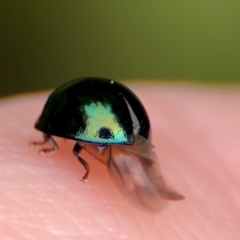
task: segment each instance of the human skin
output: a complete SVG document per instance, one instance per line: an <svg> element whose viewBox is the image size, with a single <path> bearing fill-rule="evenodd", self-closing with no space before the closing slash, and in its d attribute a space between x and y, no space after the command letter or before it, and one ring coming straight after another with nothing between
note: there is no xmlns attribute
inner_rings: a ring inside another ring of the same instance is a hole
<svg viewBox="0 0 240 240"><path fill-rule="evenodd" d="M89 180L86 184L81 179L85 171L72 154L74 141L55 138L59 145L59 150L53 154L43 156L38 153L38 147L28 147L29 141L42 141L42 133L34 129L34 124L42 109L48 93L41 93L17 96L0 100L0 240L40 239L51 240L129 239L140 240L144 239L159 240L222 240L240 240L240 87L232 86L213 86L178 84L134 84L127 84L140 98L149 114L152 128L152 138L165 180L173 188L186 197L183 201L170 201L165 211L153 213L143 212L130 204L118 191L108 174L106 166L96 160L85 152L81 154L88 162L91 168Z"/></svg>

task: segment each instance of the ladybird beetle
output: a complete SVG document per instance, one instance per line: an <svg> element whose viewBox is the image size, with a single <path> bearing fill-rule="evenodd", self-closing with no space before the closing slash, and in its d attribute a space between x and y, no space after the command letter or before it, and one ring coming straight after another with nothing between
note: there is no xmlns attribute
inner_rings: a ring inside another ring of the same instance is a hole
<svg viewBox="0 0 240 240"><path fill-rule="evenodd" d="M78 155L83 149L108 167L109 174L122 194L130 200L133 204L150 211L157 211L163 208L167 200L180 200L185 197L167 186L164 181L159 165L158 160L152 146L150 136L150 124L148 116L145 109L140 101L134 93L125 86L115 81L110 79L91 77L86 77L73 80L64 84L52 92L48 99L42 112L35 125L35 128L43 133L44 141L40 142L32 142L31 145L40 145L49 142L52 147L41 149L39 153L46 154L57 150L58 146L52 136L57 136L68 139L74 139L76 143L73 149L73 154L84 167L86 171L82 179L87 182L90 169L88 163Z"/></svg>

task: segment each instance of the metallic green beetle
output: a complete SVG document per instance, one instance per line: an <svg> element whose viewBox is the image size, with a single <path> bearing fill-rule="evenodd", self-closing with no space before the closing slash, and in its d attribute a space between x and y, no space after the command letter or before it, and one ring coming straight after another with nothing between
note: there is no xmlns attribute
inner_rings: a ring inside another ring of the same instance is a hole
<svg viewBox="0 0 240 240"><path fill-rule="evenodd" d="M98 160L107 165L110 175L117 186L124 196L128 198L131 202L145 210L156 211L162 209L167 200L180 200L184 198L183 196L168 187L165 183L161 173L157 158L150 140L150 125L148 116L141 102L132 91L125 86L110 79L87 77L73 80L59 87L49 96L42 113L35 125L36 129L42 131L44 136L44 142L32 142L31 145L41 145L49 141L53 148L41 149L40 151L43 155L54 151L59 147L52 136L57 136L77 141L73 149L74 156L82 163L86 170L83 180L87 181L90 169L88 163L78 155L83 149L90 153Z"/></svg>

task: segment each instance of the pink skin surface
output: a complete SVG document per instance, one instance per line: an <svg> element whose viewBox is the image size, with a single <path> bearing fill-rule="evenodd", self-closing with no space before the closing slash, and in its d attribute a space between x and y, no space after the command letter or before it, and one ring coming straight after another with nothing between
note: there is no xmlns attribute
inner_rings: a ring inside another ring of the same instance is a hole
<svg viewBox="0 0 240 240"><path fill-rule="evenodd" d="M89 180L86 184L80 180L84 173L82 165L78 163L72 154L74 141L55 138L60 147L56 153L45 156L38 155L38 148L28 146L28 142L42 140L42 134L35 130L33 126L42 109L47 97L46 93L29 95L24 95L0 100L0 240L36 239L53 240L57 239L68 240L102 239L167 240L221 240L240 239L240 105L240 87L213 87L176 84L135 84L131 83L130 87L140 98L148 111L152 126L153 143L160 162L163 174L167 183L186 197L184 201L169 202L167 210L161 213L151 214L143 212L133 206L120 194L111 180L105 166L86 153L81 154L90 163L91 170Z"/></svg>

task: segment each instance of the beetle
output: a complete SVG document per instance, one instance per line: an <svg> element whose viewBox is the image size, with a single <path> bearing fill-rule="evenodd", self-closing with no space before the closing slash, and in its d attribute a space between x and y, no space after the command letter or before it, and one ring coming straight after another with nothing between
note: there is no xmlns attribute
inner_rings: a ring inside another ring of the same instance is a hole
<svg viewBox="0 0 240 240"><path fill-rule="evenodd" d="M162 176L157 157L155 153L151 142L150 125L149 119L146 111L143 105L134 93L128 88L122 84L110 79L91 77L86 77L73 80L64 84L55 90L50 94L42 112L35 125L35 128L43 133L44 139L42 142L32 142L31 145L42 145L48 142L51 144L52 148L45 148L40 150L40 154L47 154L53 152L59 148L52 136L57 136L68 139L74 139L76 143L73 149L73 154L76 158L84 167L86 171L82 178L83 182L88 180L90 168L86 160L79 156L80 153L83 149L108 167L108 171L111 177L122 194L126 197L135 205L143 209L153 211L161 210L168 200L180 200L184 198L182 195L167 186Z"/></svg>

